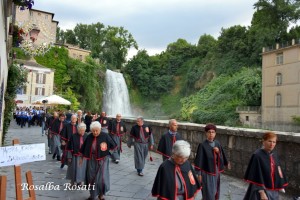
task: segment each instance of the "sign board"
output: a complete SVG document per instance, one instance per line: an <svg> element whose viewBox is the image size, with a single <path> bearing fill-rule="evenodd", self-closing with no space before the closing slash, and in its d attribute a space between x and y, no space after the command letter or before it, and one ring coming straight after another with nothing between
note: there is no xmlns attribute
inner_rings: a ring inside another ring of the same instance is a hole
<svg viewBox="0 0 300 200"><path fill-rule="evenodd" d="M40 143L40 144L20 145L1 147L0 148L0 167L6 166L17 165L30 162L46 160L45 149L45 143Z"/></svg>

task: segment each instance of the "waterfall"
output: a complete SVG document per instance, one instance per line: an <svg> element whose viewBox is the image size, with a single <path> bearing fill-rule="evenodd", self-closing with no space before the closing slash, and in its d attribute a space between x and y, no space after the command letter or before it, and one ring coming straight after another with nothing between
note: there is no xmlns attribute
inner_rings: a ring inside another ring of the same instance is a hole
<svg viewBox="0 0 300 200"><path fill-rule="evenodd" d="M123 114L121 115L124 116L131 116L131 109L128 91L126 83L122 73L115 72L107 69L106 74L106 83L103 95L103 111L105 111L106 112L108 116L112 116L115 117L117 113Z"/></svg>

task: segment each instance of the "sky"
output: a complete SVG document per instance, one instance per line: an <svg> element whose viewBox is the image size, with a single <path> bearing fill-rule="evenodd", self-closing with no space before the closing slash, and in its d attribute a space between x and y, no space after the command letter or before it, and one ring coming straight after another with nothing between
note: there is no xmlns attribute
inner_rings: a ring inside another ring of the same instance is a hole
<svg viewBox="0 0 300 200"><path fill-rule="evenodd" d="M131 33L136 41L140 49L146 49L149 55L153 55L165 50L168 44L175 42L180 38L184 39L191 44L196 44L202 34L209 34L216 38L220 35L221 28L228 28L235 25L249 26L254 12L253 4L259 0L162 0L35 0L33 9L54 13L54 20L59 21L59 27L65 30L74 28L77 23L90 24L99 22L107 26L112 26L123 27ZM131 49L129 52L129 58L136 54L136 50Z"/></svg>

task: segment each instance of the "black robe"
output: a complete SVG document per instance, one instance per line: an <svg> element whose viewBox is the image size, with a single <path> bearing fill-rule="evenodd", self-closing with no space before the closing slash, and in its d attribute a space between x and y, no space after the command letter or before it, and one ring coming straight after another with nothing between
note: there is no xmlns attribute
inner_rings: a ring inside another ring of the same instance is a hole
<svg viewBox="0 0 300 200"><path fill-rule="evenodd" d="M79 150L80 152L80 138L82 137L83 142L85 141L88 135L86 133L82 136L77 133L73 135L72 135L67 145L67 151L71 151L72 155L74 156L78 156L80 155Z"/></svg>
<svg viewBox="0 0 300 200"><path fill-rule="evenodd" d="M141 143L140 134L140 128L142 128L138 125L134 125L131 130L130 135L131 136L136 140L134 141ZM148 126L144 124L143 123L142 127L144 135L146 141L148 141L149 136L152 134L152 130L151 127Z"/></svg>
<svg viewBox="0 0 300 200"><path fill-rule="evenodd" d="M109 155L109 151L114 149L117 148L117 145L108 134L102 132L96 137L94 137L93 134L89 134L86 139L80 150L80 154L87 159L91 159L93 155L92 154L92 147L93 141L97 140L96 141L96 156L95 154L96 160L100 160L105 158L105 157Z"/></svg>
<svg viewBox="0 0 300 200"><path fill-rule="evenodd" d="M203 171L208 174L212 175L216 175L216 165L218 165L218 169L219 173L223 172L225 168L228 164L228 162L223 149L219 142L216 140L214 140L215 144L216 145L214 146L219 148L219 154L218 152L216 159L215 157L216 155L213 150L213 147L210 146L208 140L203 141L205 142L199 144L194 162L196 170L200 170Z"/></svg>
<svg viewBox="0 0 300 200"><path fill-rule="evenodd" d="M61 120L60 122L59 118L56 118L53 122L50 128L51 129L51 133L56 135L60 135L60 130L61 132L66 124L63 120L62 125L61 131L60 128Z"/></svg>
<svg viewBox="0 0 300 200"><path fill-rule="evenodd" d="M169 158L172 154L172 149L174 142L178 140L182 140L181 136L177 133L176 133L174 141L173 140L174 135L173 137L168 131L167 133L163 134L160 140L158 145L157 152L165 157Z"/></svg>
<svg viewBox="0 0 300 200"><path fill-rule="evenodd" d="M278 191L284 188L288 185L285 175L280 166L279 158L275 152L271 154L262 149L257 149L253 154L248 165L244 178L244 180L250 183L250 184L254 184L258 186L260 186L268 190ZM272 176L271 173L271 158L274 162L274 173ZM254 194L250 194L250 190L248 190L246 195L244 199L248 199L249 196Z"/></svg>
<svg viewBox="0 0 300 200"><path fill-rule="evenodd" d="M98 121L101 125L102 128L108 128L109 124L109 119L107 117L103 117L102 116L98 117L95 121Z"/></svg>
<svg viewBox="0 0 300 200"><path fill-rule="evenodd" d="M117 120L114 120L109 124L108 129L109 133L118 135L119 136L123 136L121 135L126 134L127 131L125 123L122 121L118 122L120 123L119 125L119 129L117 132L117 124L118 124Z"/></svg>
<svg viewBox="0 0 300 200"><path fill-rule="evenodd" d="M77 128L76 124L74 125L70 123L67 123L64 127L60 133L61 137L61 139L67 141L65 142L69 141L72 136L72 135L77 133Z"/></svg>
<svg viewBox="0 0 300 200"><path fill-rule="evenodd" d="M185 187L185 191L184 198L185 200L193 198L198 191L201 190L201 186L199 182L195 172L192 166L188 160L184 164L180 165L175 165L175 163L170 160L165 160L160 166L157 172L152 189L152 196L154 196L162 199L171 200L175 200L177 199L176 176L176 166L180 168L181 174Z"/></svg>

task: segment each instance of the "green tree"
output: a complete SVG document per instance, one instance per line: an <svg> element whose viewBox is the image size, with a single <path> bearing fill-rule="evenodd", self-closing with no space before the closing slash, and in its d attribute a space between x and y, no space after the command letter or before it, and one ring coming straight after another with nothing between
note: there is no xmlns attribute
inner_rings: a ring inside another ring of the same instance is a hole
<svg viewBox="0 0 300 200"><path fill-rule="evenodd" d="M268 47L275 48L275 43L278 43L286 41L289 39L287 35L287 29L292 25L290 24L296 23L300 16L299 5L300 2L297 0L259 0L253 5L256 11L253 15L249 32L249 57L252 63L260 65L261 61L261 57L260 54L262 50L262 47Z"/></svg>
<svg viewBox="0 0 300 200"><path fill-rule="evenodd" d="M214 37L210 35L205 34L200 37L197 45L197 49L200 57L203 58L209 53L213 53L214 52L217 45L217 41Z"/></svg>
<svg viewBox="0 0 300 200"><path fill-rule="evenodd" d="M238 122L238 115L235 111L237 106L250 105L260 106L261 82L261 72L259 69L243 68L232 75L222 75L214 79L210 82L202 89L200 91L181 100L182 106L181 115L184 120L191 120L200 123L206 123L211 122L224 125L236 125Z"/></svg>
<svg viewBox="0 0 300 200"><path fill-rule="evenodd" d="M27 75L28 71L23 67L15 63L14 63L8 68L7 85L4 97L5 101L4 118L3 124L4 128L3 127L4 137L7 132L12 116L13 110L15 109L16 103L15 105L15 100L17 92L18 89L24 87L27 81ZM3 143L3 141L0 142Z"/></svg>
<svg viewBox="0 0 300 200"><path fill-rule="evenodd" d="M138 46L131 33L130 33L122 27L118 27L108 26L106 29L102 53L100 55L100 60L104 61L104 64L110 69L121 69L121 68L126 61L126 57L130 48L133 47L138 50Z"/></svg>
<svg viewBox="0 0 300 200"><path fill-rule="evenodd" d="M64 33L64 40L65 38L64 43L75 45L76 45L78 44L74 31L72 30L67 29Z"/></svg>
<svg viewBox="0 0 300 200"><path fill-rule="evenodd" d="M75 32L76 37L79 47L83 49L90 50L91 45L90 44L91 37L90 39L89 35L89 31L88 26L87 24L83 24L79 23L81 24L77 24L74 29L74 34Z"/></svg>
<svg viewBox="0 0 300 200"><path fill-rule="evenodd" d="M186 40L182 39L178 39L177 41L168 45L166 50L164 54L166 54L167 58L168 72L173 74L177 72L177 71L183 64L185 62L189 59L195 57L197 54L197 50L195 45L193 45L189 44Z"/></svg>

